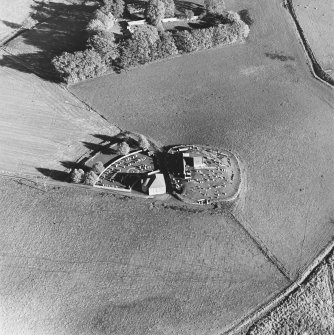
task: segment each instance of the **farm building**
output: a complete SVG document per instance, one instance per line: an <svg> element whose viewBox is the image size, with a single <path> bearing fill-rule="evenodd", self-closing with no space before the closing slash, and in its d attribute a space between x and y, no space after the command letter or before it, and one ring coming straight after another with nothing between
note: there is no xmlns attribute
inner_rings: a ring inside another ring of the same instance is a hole
<svg viewBox="0 0 334 335"><path fill-rule="evenodd" d="M157 173L155 174L150 176L142 180L142 190L143 192L149 194L147 195L152 195L165 194L166 192L166 185L164 175L161 173Z"/></svg>

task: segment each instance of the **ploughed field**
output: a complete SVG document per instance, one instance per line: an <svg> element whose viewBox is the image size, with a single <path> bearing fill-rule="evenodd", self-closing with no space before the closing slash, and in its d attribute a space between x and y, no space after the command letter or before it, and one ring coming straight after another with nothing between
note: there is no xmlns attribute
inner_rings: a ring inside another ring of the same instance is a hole
<svg viewBox="0 0 334 335"><path fill-rule="evenodd" d="M294 279L333 237L334 227L331 222L334 212L332 201L334 197L334 143L331 137L334 131L333 114L334 99L331 89L313 79L291 17L278 0L227 2L227 8L241 12L250 25L251 32L245 44L208 50L145 66L117 75L106 76L72 86L71 91L94 107L109 120L128 130L143 133L165 144L182 143L210 144L235 152L245 163L247 178L247 193L234 212L240 222L275 255L287 276Z"/></svg>

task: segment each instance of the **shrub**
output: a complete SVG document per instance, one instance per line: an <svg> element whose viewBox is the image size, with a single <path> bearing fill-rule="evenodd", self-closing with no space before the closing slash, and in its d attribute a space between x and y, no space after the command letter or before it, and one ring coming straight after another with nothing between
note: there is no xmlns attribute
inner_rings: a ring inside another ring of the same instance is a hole
<svg viewBox="0 0 334 335"><path fill-rule="evenodd" d="M92 33L100 31L110 31L113 27L116 21L116 20L112 13L110 12L106 13L98 8L95 13L94 17L89 23L87 27L87 30Z"/></svg>
<svg viewBox="0 0 334 335"><path fill-rule="evenodd" d="M99 32L91 36L88 40L88 45L99 53L101 57L106 63L109 67L111 66L113 61L119 56L118 44L115 43L115 38L113 33L102 31Z"/></svg>
<svg viewBox="0 0 334 335"><path fill-rule="evenodd" d="M178 50L175 44L174 39L172 33L168 32L167 33L163 33L160 35L160 39L158 40L156 44L154 58L157 59L161 59L166 58L170 56L178 54Z"/></svg>
<svg viewBox="0 0 334 335"><path fill-rule="evenodd" d="M165 8L165 12L164 17L170 18L175 16L175 4L173 0L161 0L164 4Z"/></svg>
<svg viewBox="0 0 334 335"><path fill-rule="evenodd" d="M191 52L197 50L197 43L193 36L188 30L183 30L185 31L178 31L174 36L174 38L175 44L178 50L182 52Z"/></svg>
<svg viewBox="0 0 334 335"><path fill-rule="evenodd" d="M93 185L97 182L98 178L98 177L94 171L88 171L90 172L86 172L84 176L84 184L89 185Z"/></svg>
<svg viewBox="0 0 334 335"><path fill-rule="evenodd" d="M153 24L151 25L157 26L161 25L161 22L165 15L165 7L164 3L160 0L150 0L147 5L145 11L145 17L148 23Z"/></svg>
<svg viewBox="0 0 334 335"><path fill-rule="evenodd" d="M184 12L185 15L188 20L189 18L189 20L193 18L194 16L194 12L192 10L186 9Z"/></svg>
<svg viewBox="0 0 334 335"><path fill-rule="evenodd" d="M123 0L105 0L103 1L103 5L101 8L102 11L106 13L110 13L109 12L113 14L115 18L119 18L123 16L125 7L125 4Z"/></svg>
<svg viewBox="0 0 334 335"><path fill-rule="evenodd" d="M98 175L102 173L104 169L104 166L102 162L100 161L96 162L92 167L92 171L96 174Z"/></svg>
<svg viewBox="0 0 334 335"><path fill-rule="evenodd" d="M139 147L143 149L144 150L148 150L150 146L150 144L148 140L145 136L140 134L139 137L138 143Z"/></svg>
<svg viewBox="0 0 334 335"><path fill-rule="evenodd" d="M207 14L216 14L220 15L224 13L225 9L225 4L224 0L204 0L204 4L206 9Z"/></svg>
<svg viewBox="0 0 334 335"><path fill-rule="evenodd" d="M70 174L70 178L71 182L76 183L81 183L83 181L84 175L84 171L81 169L74 169Z"/></svg>
<svg viewBox="0 0 334 335"><path fill-rule="evenodd" d="M144 25L135 28L133 33L131 37L123 42L120 48L120 52L119 65L124 68L126 68L140 64L144 64L154 59L155 47L156 42L159 40L159 35L157 30L154 26Z"/></svg>
<svg viewBox="0 0 334 335"><path fill-rule="evenodd" d="M78 51L73 53L69 53L65 52L59 56L53 57L52 63L55 68L64 81L68 83L74 83L88 78L92 78L102 74L107 70L106 64L105 63L97 52L93 50L87 50L83 51Z"/></svg>
<svg viewBox="0 0 334 335"><path fill-rule="evenodd" d="M118 147L118 154L123 156L128 154L130 152L130 148L128 144L126 144L128 143L124 141L120 143Z"/></svg>

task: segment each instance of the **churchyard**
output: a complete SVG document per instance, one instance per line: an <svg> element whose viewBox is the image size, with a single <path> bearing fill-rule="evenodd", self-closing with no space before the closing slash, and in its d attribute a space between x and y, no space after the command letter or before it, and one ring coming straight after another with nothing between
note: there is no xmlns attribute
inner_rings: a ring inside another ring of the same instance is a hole
<svg viewBox="0 0 334 335"><path fill-rule="evenodd" d="M216 205L220 202L235 199L238 194L241 181L241 172L237 158L229 151L207 146L195 145L190 145L186 146L178 146L170 148L166 160L173 193L178 198L186 202L202 205Z"/></svg>

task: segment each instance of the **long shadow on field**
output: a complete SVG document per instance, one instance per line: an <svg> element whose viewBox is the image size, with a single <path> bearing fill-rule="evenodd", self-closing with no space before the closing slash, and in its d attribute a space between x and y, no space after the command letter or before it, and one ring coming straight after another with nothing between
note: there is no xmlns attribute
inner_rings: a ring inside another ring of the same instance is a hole
<svg viewBox="0 0 334 335"><path fill-rule="evenodd" d="M45 176L54 180L61 181L68 181L68 178L69 176L67 172L63 171L56 170L52 169L40 168L36 168L37 170Z"/></svg>
<svg viewBox="0 0 334 335"><path fill-rule="evenodd" d="M34 73L45 79L53 81L58 80L58 76L52 66L51 61L53 57L60 54L65 51L71 52L85 49L85 46L87 38L86 27L96 7L82 4L73 4L36 2L31 6L32 18L40 23L33 29L27 30L8 44L7 51L15 55L4 55L0 61L0 66L10 67L25 73Z"/></svg>
<svg viewBox="0 0 334 335"><path fill-rule="evenodd" d="M249 13L248 9L245 9L238 12L238 13L240 16L241 20L247 24L249 26L251 26L254 22Z"/></svg>
<svg viewBox="0 0 334 335"><path fill-rule="evenodd" d="M295 58L291 56L287 56L281 53L277 52L271 53L267 52L266 51L265 56L273 60L285 61L292 60L290 61L295 60Z"/></svg>
<svg viewBox="0 0 334 335"><path fill-rule="evenodd" d="M4 24L8 27L9 27L13 29L17 29L21 27L21 25L19 24L4 20L2 20L0 21Z"/></svg>

